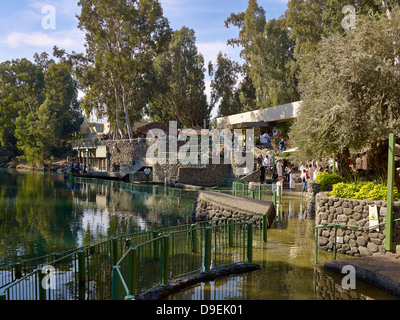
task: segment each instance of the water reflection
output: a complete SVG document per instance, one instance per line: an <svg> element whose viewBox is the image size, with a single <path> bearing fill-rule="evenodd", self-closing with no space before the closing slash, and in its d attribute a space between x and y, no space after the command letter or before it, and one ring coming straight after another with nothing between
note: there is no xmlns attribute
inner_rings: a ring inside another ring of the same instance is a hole
<svg viewBox="0 0 400 320"><path fill-rule="evenodd" d="M261 234L257 230L254 234L253 249L253 262L260 264L260 269L246 274L237 275L213 281L204 282L171 295L166 299L173 300L228 300L232 299L239 300L320 300L331 299L338 300L391 299L396 298L376 288L357 281L356 290L344 290L341 285L342 277L338 275L325 270L315 264L315 241L313 231L316 221L308 216L305 199L292 197L283 197L282 202L277 208L275 221L268 233L267 244L262 241ZM318 261L333 260L333 252L318 252ZM338 259L350 256L338 255Z"/></svg>
<svg viewBox="0 0 400 320"><path fill-rule="evenodd" d="M13 262L20 258L27 259L43 256L55 252L60 252L114 237L123 234L155 229L172 225L190 223L193 199L189 198L169 197L114 189L103 185L79 184L69 184L62 175L30 173L7 170L0 170L0 264Z"/></svg>

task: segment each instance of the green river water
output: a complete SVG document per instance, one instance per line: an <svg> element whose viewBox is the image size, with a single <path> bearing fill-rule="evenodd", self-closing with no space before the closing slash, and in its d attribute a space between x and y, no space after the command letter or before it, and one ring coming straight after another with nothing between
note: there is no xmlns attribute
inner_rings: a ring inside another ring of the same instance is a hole
<svg viewBox="0 0 400 320"><path fill-rule="evenodd" d="M103 186L83 184L70 184L63 175L19 172L8 170L0 170L0 264L11 263L21 258L28 259L66 250L108 239L123 234L151 230L174 225L191 223L191 214L194 196L184 198L152 195L144 193L116 190ZM378 289L357 281L355 290L344 290L341 285L342 275L329 272L323 269L321 264L315 265L315 239L313 233L314 219L308 216L304 198L300 197L290 197L284 196L275 221L268 233L268 241L264 244L256 231L253 262L260 265L260 269L249 273L229 277L196 285L169 296L168 300L221 300L225 299L244 300L319 300L332 299L337 300L394 299L394 297ZM318 263L333 259L333 253L318 252Z"/></svg>

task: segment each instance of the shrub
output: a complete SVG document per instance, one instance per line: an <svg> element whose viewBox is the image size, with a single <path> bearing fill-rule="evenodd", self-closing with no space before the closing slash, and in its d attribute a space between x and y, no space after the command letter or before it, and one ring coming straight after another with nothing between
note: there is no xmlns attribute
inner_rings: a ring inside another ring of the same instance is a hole
<svg viewBox="0 0 400 320"><path fill-rule="evenodd" d="M336 183L344 182L345 180L344 178L334 173L330 174L325 172L321 172L316 175L316 180L321 186L321 191L325 191L326 186L338 184Z"/></svg>
<svg viewBox="0 0 400 320"><path fill-rule="evenodd" d="M352 199L377 200L387 200L387 186L385 185L374 182L352 183L345 183L341 182L334 185L332 191L327 195L336 197ZM394 188L394 197L397 199L400 195L396 188Z"/></svg>

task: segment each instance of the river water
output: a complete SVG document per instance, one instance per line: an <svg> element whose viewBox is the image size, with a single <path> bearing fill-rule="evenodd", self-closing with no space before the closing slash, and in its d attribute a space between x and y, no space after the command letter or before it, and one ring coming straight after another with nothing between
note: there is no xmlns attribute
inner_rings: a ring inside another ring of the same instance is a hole
<svg viewBox="0 0 400 320"><path fill-rule="evenodd" d="M194 195L182 198L116 190L103 186L83 184L70 184L62 175L19 172L7 170L0 170L0 264L13 262L20 258L27 259L63 251L128 233L146 231L174 225L191 223L191 217ZM395 298L378 289L357 281L355 289L343 290L341 283L343 276L329 272L321 268L321 264L315 264L315 241L313 233L314 221L308 214L303 197L284 196L272 228L268 230L268 240L264 244L259 234L255 231L254 241L253 262L260 265L260 269L249 273L229 277L196 285L169 296L169 300L221 300L225 299L246 300L315 300L332 299L336 300L393 299ZM333 259L333 253L318 252L318 263Z"/></svg>

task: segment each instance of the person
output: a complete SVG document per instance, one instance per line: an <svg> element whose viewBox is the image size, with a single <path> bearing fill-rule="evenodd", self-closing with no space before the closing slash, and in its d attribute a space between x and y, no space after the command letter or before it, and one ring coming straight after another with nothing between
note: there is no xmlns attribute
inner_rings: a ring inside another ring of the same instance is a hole
<svg viewBox="0 0 400 320"><path fill-rule="evenodd" d="M318 168L316 164L314 164L313 169L314 167L313 176L313 180L315 181L317 176L319 172Z"/></svg>
<svg viewBox="0 0 400 320"><path fill-rule="evenodd" d="M71 167L71 172L74 173L75 173L75 162L72 162Z"/></svg>
<svg viewBox="0 0 400 320"><path fill-rule="evenodd" d="M308 168L308 175L310 179L313 179L314 177L314 169L311 163Z"/></svg>
<svg viewBox="0 0 400 320"><path fill-rule="evenodd" d="M151 169L147 167L144 169L144 172L146 176L146 184L149 184L150 178Z"/></svg>
<svg viewBox="0 0 400 320"><path fill-rule="evenodd" d="M290 176L291 168L289 164L285 169L285 180L288 182L290 182Z"/></svg>
<svg viewBox="0 0 400 320"><path fill-rule="evenodd" d="M362 172L362 159L360 154L357 154L356 163L356 170L358 173Z"/></svg>
<svg viewBox="0 0 400 320"><path fill-rule="evenodd" d="M362 160L362 169L366 174L368 171L368 156L366 152L363 152L361 160Z"/></svg>
<svg viewBox="0 0 400 320"><path fill-rule="evenodd" d="M280 192L282 192L283 186L283 179L281 178L279 180L278 178L276 185L277 191L277 195L279 198Z"/></svg>
<svg viewBox="0 0 400 320"><path fill-rule="evenodd" d="M285 148L284 147L284 139L281 139L280 143L279 141L280 149L280 153L283 153Z"/></svg>
<svg viewBox="0 0 400 320"><path fill-rule="evenodd" d="M260 171L260 183L263 184L265 179L265 167L262 165L261 164Z"/></svg>
<svg viewBox="0 0 400 320"><path fill-rule="evenodd" d="M301 176L302 184L302 190L303 192L307 192L307 187L308 175L306 169L303 169Z"/></svg>
<svg viewBox="0 0 400 320"><path fill-rule="evenodd" d="M258 164L261 166L263 165L263 159L262 155L259 155L257 159Z"/></svg>
<svg viewBox="0 0 400 320"><path fill-rule="evenodd" d="M277 164L277 173L279 178L281 178L283 175L283 166L282 161L280 158Z"/></svg>
<svg viewBox="0 0 400 320"><path fill-rule="evenodd" d="M289 174L289 180L290 178L289 186L289 190L292 191L295 189L295 180L296 178L293 170L291 170Z"/></svg>

